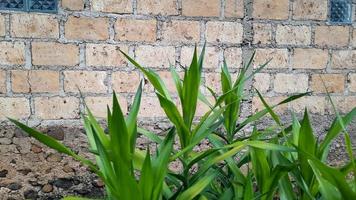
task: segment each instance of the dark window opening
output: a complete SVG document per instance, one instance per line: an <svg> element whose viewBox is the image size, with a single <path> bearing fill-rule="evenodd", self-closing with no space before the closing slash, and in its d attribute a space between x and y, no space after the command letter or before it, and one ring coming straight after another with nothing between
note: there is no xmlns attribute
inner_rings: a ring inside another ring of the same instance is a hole
<svg viewBox="0 0 356 200"><path fill-rule="evenodd" d="M0 9L3 10L14 10L32 12L41 12L52 13L56 13L58 8L58 0L0 0Z"/></svg>
<svg viewBox="0 0 356 200"><path fill-rule="evenodd" d="M330 16L329 18L330 22L337 23L351 23L352 21L351 16L352 10L352 4L351 0L330 0L330 6L329 4L330 10L329 8L330 12L329 14Z"/></svg>

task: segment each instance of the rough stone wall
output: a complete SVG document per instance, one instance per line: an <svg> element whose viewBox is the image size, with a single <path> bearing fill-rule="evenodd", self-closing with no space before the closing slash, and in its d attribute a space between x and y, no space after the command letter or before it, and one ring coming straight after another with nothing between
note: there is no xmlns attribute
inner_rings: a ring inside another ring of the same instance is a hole
<svg viewBox="0 0 356 200"><path fill-rule="evenodd" d="M143 75L125 60L120 53L119 48L134 57L143 65L158 71L168 85L169 90L173 92L174 88L168 69L170 63L182 71L179 66L188 66L195 44L201 47L206 41L207 47L204 75L204 84L219 90L219 69L224 56L231 71L235 74L256 50L255 66L273 58L272 62L248 84L250 92L254 86L259 89L270 103L274 103L289 95L307 91L315 91L312 95L278 109L281 114L290 110L301 112L305 106L315 115L316 125L327 124L331 118L322 116L332 113L323 88L321 78L325 81L334 100L341 111L345 112L356 106L356 1L353 0L353 22L349 24L333 24L328 22L328 0L322 0L61 0L58 14L49 14L1 11L0 18L0 119L1 123L0 144L0 199L20 199L37 196L46 199L55 199L66 193L94 196L102 194L101 184L96 182L96 178L70 159L58 155L25 136L17 130L9 127L5 116L21 119L33 126L40 127L80 152L85 153L86 140L80 129L80 114L84 109L78 88L82 91L88 105L98 117L105 117L106 104L110 104L113 89L120 95L120 102L124 110L128 111L134 93ZM153 124L151 128L165 129L167 124L158 123L164 115L154 94L153 87L146 83L140 114L141 121ZM248 97L244 111L246 115L262 108L261 102L255 97ZM200 116L207 108L200 104L198 111ZM202 88L207 95L207 89Z"/></svg>

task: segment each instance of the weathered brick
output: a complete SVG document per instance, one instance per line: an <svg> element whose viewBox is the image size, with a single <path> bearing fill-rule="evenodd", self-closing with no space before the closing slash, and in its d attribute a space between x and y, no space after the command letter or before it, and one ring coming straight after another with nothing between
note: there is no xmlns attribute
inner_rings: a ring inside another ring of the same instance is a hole
<svg viewBox="0 0 356 200"><path fill-rule="evenodd" d="M291 109L292 110L297 113L301 113L304 112L305 108L307 108L309 113L325 114L326 102L325 97L315 96L305 96L290 103Z"/></svg>
<svg viewBox="0 0 356 200"><path fill-rule="evenodd" d="M271 24L255 23L253 25L254 34L253 37L253 43L256 44L270 44L272 41L272 26Z"/></svg>
<svg viewBox="0 0 356 200"><path fill-rule="evenodd" d="M338 47L348 46L349 34L349 27L345 26L317 26L315 30L315 44L319 46Z"/></svg>
<svg viewBox="0 0 356 200"><path fill-rule="evenodd" d="M5 24L5 19L4 15L0 15L0 36L5 36L6 31Z"/></svg>
<svg viewBox="0 0 356 200"><path fill-rule="evenodd" d="M220 43L234 43L234 44L243 42L242 41L243 31L243 27L241 23L235 22L207 22L207 31L206 38L207 42Z"/></svg>
<svg viewBox="0 0 356 200"><path fill-rule="evenodd" d="M74 92L79 93L79 89L81 92L88 93L106 93L107 91L107 87L105 83L106 75L107 77L106 72L98 71L65 71L64 74L64 88L65 92Z"/></svg>
<svg viewBox="0 0 356 200"><path fill-rule="evenodd" d="M6 93L7 89L6 88L6 71L0 70L0 94L2 93Z"/></svg>
<svg viewBox="0 0 356 200"><path fill-rule="evenodd" d="M350 82L349 87L349 91L354 92L356 92L356 74L354 73L352 74L350 74L350 80L349 78Z"/></svg>
<svg viewBox="0 0 356 200"><path fill-rule="evenodd" d="M276 41L278 44L295 45L309 45L311 41L311 28L308 26L299 26L283 25L279 25L277 26L276 35Z"/></svg>
<svg viewBox="0 0 356 200"><path fill-rule="evenodd" d="M243 0L227 0L225 1L225 5L224 16L227 17L233 17L242 18L244 15L244 9Z"/></svg>
<svg viewBox="0 0 356 200"><path fill-rule="evenodd" d="M25 46L23 42L0 42L0 64L5 65L21 65L25 63Z"/></svg>
<svg viewBox="0 0 356 200"><path fill-rule="evenodd" d="M55 71L39 70L24 71L18 70L16 70L11 72L12 86L12 91L16 93L22 93L35 92L33 93L42 92L46 92L55 93L59 92L59 72Z"/></svg>
<svg viewBox="0 0 356 200"><path fill-rule="evenodd" d="M143 96L142 98L141 105L138 117L150 117L148 118L157 117L165 117L165 114L159 103L158 99L156 96L152 97L148 96Z"/></svg>
<svg viewBox="0 0 356 200"><path fill-rule="evenodd" d="M264 110L265 108L264 104L258 96L254 96L252 99L252 112L256 112ZM272 106L277 104L287 98L288 97L281 96L277 96L275 97L264 97L264 98L268 105ZM287 104L283 104L278 106L273 109L275 113L276 112L280 114L285 113L286 113L288 109L288 105Z"/></svg>
<svg viewBox="0 0 356 200"><path fill-rule="evenodd" d="M356 47L356 28L353 29L353 30L351 43L353 47Z"/></svg>
<svg viewBox="0 0 356 200"><path fill-rule="evenodd" d="M264 64L271 59L272 59L268 64L266 67L267 68L288 68L288 50L286 49L256 49L256 52L255 57L253 62L255 67L257 67Z"/></svg>
<svg viewBox="0 0 356 200"><path fill-rule="evenodd" d="M77 45L71 44L64 44L52 42L35 42L33 43L32 44L32 63L35 65L51 65L70 66L74 66L79 64L79 48Z"/></svg>
<svg viewBox="0 0 356 200"><path fill-rule="evenodd" d="M270 88L271 78L270 74L264 73L258 73L254 75L254 82L253 86L262 93L266 93L269 89Z"/></svg>
<svg viewBox="0 0 356 200"><path fill-rule="evenodd" d="M218 0L182 0L182 15L187 16L197 16L214 17L218 17L220 14L220 1Z"/></svg>
<svg viewBox="0 0 356 200"><path fill-rule="evenodd" d="M79 99L74 97L36 97L35 99L34 97L35 112L35 116L42 119L70 119L79 118Z"/></svg>
<svg viewBox="0 0 356 200"><path fill-rule="evenodd" d="M62 6L64 9L73 10L83 10L84 8L84 0L62 0Z"/></svg>
<svg viewBox="0 0 356 200"><path fill-rule="evenodd" d="M296 48L298 49L294 49L294 52L292 58L292 66L293 68L302 69L325 69L328 61L328 53L326 50L318 49L308 49Z"/></svg>
<svg viewBox="0 0 356 200"><path fill-rule="evenodd" d="M106 18L100 18L80 17L76 17L70 16L65 24L65 36L67 39L76 40L105 40L109 38L109 20Z"/></svg>
<svg viewBox="0 0 356 200"><path fill-rule="evenodd" d="M221 82L221 77L219 73L206 73L205 76L205 86L209 87L210 88L215 92L218 93L222 93Z"/></svg>
<svg viewBox="0 0 356 200"><path fill-rule="evenodd" d="M95 117L102 118L106 118L107 116L107 111L106 109L108 105L112 110L112 97L86 97L85 100L86 104ZM120 96L118 96L118 100L120 105L120 107L123 113L126 114L127 112L127 103L126 99Z"/></svg>
<svg viewBox="0 0 356 200"><path fill-rule="evenodd" d="M241 68L242 64L242 50L241 48L231 47L226 49L225 49L224 53L224 57L226 60L227 66L230 68Z"/></svg>
<svg viewBox="0 0 356 200"><path fill-rule="evenodd" d="M288 19L289 11L289 0L281 0L277 1L273 0L259 0L253 2L253 16L254 18L263 19L276 19L280 20L284 19Z"/></svg>
<svg viewBox="0 0 356 200"><path fill-rule="evenodd" d="M58 21L54 16L50 15L31 14L25 13L27 14L15 14L11 15L11 36L14 37L19 37L40 38L58 38L59 36L59 25Z"/></svg>
<svg viewBox="0 0 356 200"><path fill-rule="evenodd" d="M278 93L297 93L306 92L308 88L308 76L305 74L284 74L278 73L280 74L276 74L274 82L274 91Z"/></svg>
<svg viewBox="0 0 356 200"><path fill-rule="evenodd" d="M156 41L156 24L157 24L156 20L146 20L126 19L118 19L115 24L115 30L116 34L115 38L116 40L125 41L141 41L152 42Z"/></svg>
<svg viewBox="0 0 356 200"><path fill-rule="evenodd" d="M337 69L355 69L356 64L356 50L337 50L332 53L332 68Z"/></svg>
<svg viewBox="0 0 356 200"><path fill-rule="evenodd" d="M112 85L114 90L119 93L132 93L136 92L137 88L139 87L140 81L140 77L138 72L134 71L129 72L125 72L117 71L119 72L114 72L112 75Z"/></svg>
<svg viewBox="0 0 356 200"><path fill-rule="evenodd" d="M136 49L136 56L138 63L143 65L141 66L145 66L150 67L168 68L170 63L173 65L175 64L175 48L171 46L152 46L144 45L142 46L138 46Z"/></svg>
<svg viewBox="0 0 356 200"><path fill-rule="evenodd" d="M199 22L195 21L190 21L175 20L164 23L162 29L162 36L164 41L169 42L188 42L195 43L199 42L200 36L200 27Z"/></svg>
<svg viewBox="0 0 356 200"><path fill-rule="evenodd" d="M4 97L0 97L0 119L3 120L7 118L5 117L10 117L16 119L21 119L26 118L30 116L30 108L28 99L24 98L18 98Z"/></svg>
<svg viewBox="0 0 356 200"><path fill-rule="evenodd" d="M219 68L219 56L220 52L219 48L211 47L206 47L205 52L205 58L203 64L203 68ZM190 66L193 57L194 49L193 47L182 47L181 52L181 64L184 66ZM201 51L201 50L199 47L197 54L200 55Z"/></svg>
<svg viewBox="0 0 356 200"><path fill-rule="evenodd" d="M101 12L118 13L132 13L132 1L130 0L104 0L106 1L100 0L93 0L91 1L92 5L92 10L95 11Z"/></svg>
<svg viewBox="0 0 356 200"><path fill-rule="evenodd" d="M120 49L125 52L128 52L128 47L126 46L122 46L106 44L87 44L86 49L86 61L88 66L100 66L111 67L126 66L127 64L126 59L120 51Z"/></svg>
<svg viewBox="0 0 356 200"><path fill-rule="evenodd" d="M324 86L324 82L327 88L328 92L333 93L342 93L344 92L345 84L345 78L343 74L313 74L311 80L311 90L316 93L326 93L326 91Z"/></svg>
<svg viewBox="0 0 356 200"><path fill-rule="evenodd" d="M140 14L144 14L149 15L147 14L159 15L157 14L166 15L177 15L178 13L176 1L172 0L137 0L137 12Z"/></svg>
<svg viewBox="0 0 356 200"><path fill-rule="evenodd" d="M347 113L354 109L356 104L356 96L331 96L331 98L337 110L341 113ZM327 100L326 109L328 112L329 113L335 114L332 104L328 101Z"/></svg>
<svg viewBox="0 0 356 200"><path fill-rule="evenodd" d="M296 0L298 1L293 1L293 19L301 19L320 20L326 20L328 11L327 6L327 1L323 0Z"/></svg>

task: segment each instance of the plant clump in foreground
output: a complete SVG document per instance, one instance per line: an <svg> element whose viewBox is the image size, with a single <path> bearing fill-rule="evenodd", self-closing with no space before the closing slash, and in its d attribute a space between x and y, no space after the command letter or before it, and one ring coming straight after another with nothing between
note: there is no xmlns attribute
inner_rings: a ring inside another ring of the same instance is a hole
<svg viewBox="0 0 356 200"><path fill-rule="evenodd" d="M105 199L116 200L205 199L238 199L245 200L258 199L265 200L277 198L282 199L301 199L305 200L320 199L356 199L356 178L346 179L351 174L356 174L356 167L352 153L350 138L346 130L356 114L356 108L344 116L339 115L335 108L337 117L331 125L323 141L318 142L315 138L308 114L306 109L303 119L299 120L294 116L291 124L285 124L273 110L277 106L293 101L309 93L305 93L289 97L274 106L269 106L260 93L255 90L266 109L255 113L246 119L241 118L240 113L242 100L248 96L244 92L246 82L266 66L268 62L262 65L249 75L248 70L251 66L253 58L243 67L234 82L225 61L221 69L221 78L222 94L208 88L214 98L213 104L200 92L204 53L204 47L199 58L195 50L190 67L184 69L184 75L182 80L175 69L171 66L171 72L180 102L180 108L176 105L162 80L157 73L140 65L126 54L127 59L142 72L154 87L161 106L172 125L165 137L160 137L146 130L137 127L137 120L142 94L142 83L138 88L128 116L123 114L115 94L113 96L113 104L111 109L107 109L107 120L108 134L106 134L89 109L82 116L85 129L90 146L90 150L96 159L94 163L80 156L53 138L10 118L10 120L31 136L49 147L74 158L94 171L105 183L106 195ZM327 165L326 160L331 142L340 134L344 136L350 160L345 166L334 168ZM254 128L249 136L241 138L240 133L248 126L253 126L265 115L270 115L277 125L261 130ZM142 134L159 145L152 156L148 147L145 151L136 149L136 139ZM197 104L200 100L211 109L196 121ZM180 173L168 169L169 164L177 160L182 163L183 169ZM204 140L208 140L212 148L198 152L193 149ZM176 150L172 148L176 136L179 140L180 149ZM83 199L75 197L68 197L65 199ZM240 170L247 167L247 171Z"/></svg>

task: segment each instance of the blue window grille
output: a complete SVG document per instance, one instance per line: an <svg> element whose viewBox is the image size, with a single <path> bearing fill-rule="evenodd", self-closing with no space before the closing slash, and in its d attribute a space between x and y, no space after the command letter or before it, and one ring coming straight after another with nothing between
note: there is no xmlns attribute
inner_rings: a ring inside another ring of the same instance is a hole
<svg viewBox="0 0 356 200"><path fill-rule="evenodd" d="M333 23L351 23L352 21L352 4L351 0L330 0L329 9L329 21Z"/></svg>
<svg viewBox="0 0 356 200"><path fill-rule="evenodd" d="M58 0L0 0L0 10L13 10L31 12L38 12L53 13L57 13L58 7Z"/></svg>

